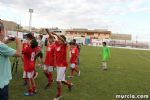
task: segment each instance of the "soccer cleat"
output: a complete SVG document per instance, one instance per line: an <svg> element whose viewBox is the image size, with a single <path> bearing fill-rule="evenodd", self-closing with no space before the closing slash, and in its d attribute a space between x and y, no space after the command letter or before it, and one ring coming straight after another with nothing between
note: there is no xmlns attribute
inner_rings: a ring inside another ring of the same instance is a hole
<svg viewBox="0 0 150 100"><path fill-rule="evenodd" d="M23 94L25 95L23 96L32 96L34 94L32 93L27 92Z"/></svg>
<svg viewBox="0 0 150 100"><path fill-rule="evenodd" d="M71 92L73 85L73 83L72 83L68 86L69 92Z"/></svg>
<svg viewBox="0 0 150 100"><path fill-rule="evenodd" d="M63 97L62 96L58 96L53 99L55 100L59 100Z"/></svg>
<svg viewBox="0 0 150 100"><path fill-rule="evenodd" d="M80 76L80 71L79 69L78 76Z"/></svg>

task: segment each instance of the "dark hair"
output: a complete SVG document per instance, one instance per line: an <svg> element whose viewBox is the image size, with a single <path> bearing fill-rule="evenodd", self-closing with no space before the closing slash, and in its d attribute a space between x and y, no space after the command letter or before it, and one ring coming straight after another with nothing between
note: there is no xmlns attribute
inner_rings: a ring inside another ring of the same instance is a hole
<svg viewBox="0 0 150 100"><path fill-rule="evenodd" d="M76 39L71 40L76 43Z"/></svg>
<svg viewBox="0 0 150 100"><path fill-rule="evenodd" d="M29 34L26 34L26 38L33 39L34 39L34 37L31 33L27 33Z"/></svg>
<svg viewBox="0 0 150 100"><path fill-rule="evenodd" d="M30 44L31 44L31 48L33 48L33 49L37 47L38 45L38 41L37 43L36 39L33 39Z"/></svg>
<svg viewBox="0 0 150 100"><path fill-rule="evenodd" d="M46 47L48 43L48 39L46 37L45 41L44 45L45 44Z"/></svg>
<svg viewBox="0 0 150 100"><path fill-rule="evenodd" d="M102 44L106 46L107 43L106 42L102 42Z"/></svg>
<svg viewBox="0 0 150 100"><path fill-rule="evenodd" d="M0 19L0 33L3 29L4 31L4 26L2 22L1 21Z"/></svg>
<svg viewBox="0 0 150 100"><path fill-rule="evenodd" d="M72 41L68 44L71 45L76 45L76 43Z"/></svg>
<svg viewBox="0 0 150 100"><path fill-rule="evenodd" d="M43 35L39 35L40 39L44 38L43 37Z"/></svg>
<svg viewBox="0 0 150 100"><path fill-rule="evenodd" d="M62 37L64 41L66 41L66 37L64 35L60 35L61 39Z"/></svg>

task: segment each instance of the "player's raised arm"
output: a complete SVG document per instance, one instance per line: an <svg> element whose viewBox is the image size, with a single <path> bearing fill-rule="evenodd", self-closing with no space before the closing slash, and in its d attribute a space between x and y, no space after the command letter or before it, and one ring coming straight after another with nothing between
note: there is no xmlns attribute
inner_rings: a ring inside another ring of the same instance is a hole
<svg viewBox="0 0 150 100"><path fill-rule="evenodd" d="M50 30L46 29L44 30L48 33L49 37L49 38L53 38L55 37L51 34L53 33L48 31Z"/></svg>
<svg viewBox="0 0 150 100"><path fill-rule="evenodd" d="M58 35L54 32L50 33L56 36L58 37L56 38L59 38L64 44L66 40L65 41L65 36L63 35L59 36L61 35ZM64 38L63 39L63 37L64 37Z"/></svg>
<svg viewBox="0 0 150 100"><path fill-rule="evenodd" d="M57 38L59 38L63 42L65 43L65 40L62 37L56 34L55 32L49 32L49 30L47 28L46 31L48 34L49 35L49 38L54 38L54 36L57 36ZM53 35L54 35L54 36Z"/></svg>

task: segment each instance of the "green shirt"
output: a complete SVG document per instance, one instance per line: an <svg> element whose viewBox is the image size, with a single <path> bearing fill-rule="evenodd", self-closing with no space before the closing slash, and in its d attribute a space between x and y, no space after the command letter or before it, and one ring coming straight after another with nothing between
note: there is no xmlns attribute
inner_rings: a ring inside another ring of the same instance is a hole
<svg viewBox="0 0 150 100"><path fill-rule="evenodd" d="M11 71L11 64L9 58L9 56L11 56L15 55L16 52L17 51L9 47L5 44L0 41L0 88L4 88L4 86L9 84L9 82L12 78Z"/></svg>
<svg viewBox="0 0 150 100"><path fill-rule="evenodd" d="M110 56L110 51L108 47L102 47L101 55L102 59L102 61L106 61Z"/></svg>

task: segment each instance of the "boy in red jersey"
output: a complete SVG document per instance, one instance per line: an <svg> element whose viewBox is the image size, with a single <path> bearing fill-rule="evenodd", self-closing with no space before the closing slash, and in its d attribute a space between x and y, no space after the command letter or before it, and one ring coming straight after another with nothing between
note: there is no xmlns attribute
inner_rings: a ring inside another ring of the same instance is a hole
<svg viewBox="0 0 150 100"><path fill-rule="evenodd" d="M77 65L78 65L78 60L79 52L75 42L70 42L70 54L71 52L70 62L71 66L70 64L71 70L71 76L68 77L72 78L74 76L74 72L75 70L78 74L79 77L80 75L80 71Z"/></svg>
<svg viewBox="0 0 150 100"><path fill-rule="evenodd" d="M48 80L48 84L46 85L45 89L50 86L51 86L51 85L53 81L53 72L52 74L53 70L53 69L55 65L54 65L55 51L55 47L54 40L50 38L48 38L46 49L46 57L44 62L44 66L43 67L44 73Z"/></svg>
<svg viewBox="0 0 150 100"><path fill-rule="evenodd" d="M60 100L58 99L62 98L62 83L68 86L69 91L71 91L71 89L73 85L72 83L66 80L65 79L65 72L68 65L67 62L67 57L66 59L67 53L67 43L65 43L66 41L66 37L63 35L60 36L54 33L55 32L50 32L47 30L46 30L50 37L52 37L52 35L56 36L58 39L59 40L55 41L55 56L56 60L55 60L57 72L57 77L56 82L57 80L57 93L56 98L53 99L56 100Z"/></svg>
<svg viewBox="0 0 150 100"><path fill-rule="evenodd" d="M23 56L24 54L23 58L24 56L23 62L24 60L24 69L23 78L26 78L28 86L28 92L24 93L24 96L32 96L34 92L35 94L36 90L36 86L33 76L34 78L34 72L35 74L34 70L35 72L35 58L37 53L37 49L36 48L38 45L37 41L34 39L33 40L32 39L30 43L27 47L27 44L22 51Z"/></svg>
<svg viewBox="0 0 150 100"><path fill-rule="evenodd" d="M22 46L22 51L23 51L29 46L32 39L34 38L32 34L30 33L29 33L25 35L25 39L27 39L23 41ZM23 77L24 81L24 85L27 85L27 78ZM22 56L22 62L23 60L23 63L25 58L23 54Z"/></svg>

